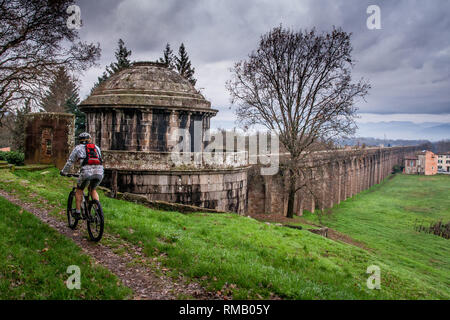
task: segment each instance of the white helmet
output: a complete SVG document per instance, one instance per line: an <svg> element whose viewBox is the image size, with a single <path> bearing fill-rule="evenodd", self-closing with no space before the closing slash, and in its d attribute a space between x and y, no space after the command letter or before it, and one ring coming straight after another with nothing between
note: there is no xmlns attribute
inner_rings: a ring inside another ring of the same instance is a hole
<svg viewBox="0 0 450 320"><path fill-rule="evenodd" d="M85 144L91 139L91 135L89 133L85 132L84 132L80 134L78 138L79 138L79 142L83 144Z"/></svg>

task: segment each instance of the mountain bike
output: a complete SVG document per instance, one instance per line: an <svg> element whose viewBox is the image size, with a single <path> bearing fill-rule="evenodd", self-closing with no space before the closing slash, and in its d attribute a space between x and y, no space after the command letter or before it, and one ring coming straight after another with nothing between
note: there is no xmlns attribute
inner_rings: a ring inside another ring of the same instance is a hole
<svg viewBox="0 0 450 320"><path fill-rule="evenodd" d="M91 240L96 242L100 241L102 237L104 229L104 217L102 207L98 200L91 199L90 187L88 187L88 194L86 195L83 190L83 198L81 206L81 215L77 217L76 210L76 186L73 186L73 188L69 194L68 198L67 207L67 212L68 224L71 229L76 229L79 220L86 220L88 233ZM64 176L71 177L79 177L79 174L68 174Z"/></svg>

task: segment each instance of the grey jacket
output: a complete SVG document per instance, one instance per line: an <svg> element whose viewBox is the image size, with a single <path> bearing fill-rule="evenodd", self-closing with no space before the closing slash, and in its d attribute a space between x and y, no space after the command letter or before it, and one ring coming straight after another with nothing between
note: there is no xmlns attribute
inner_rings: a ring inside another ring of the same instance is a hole
<svg viewBox="0 0 450 320"><path fill-rule="evenodd" d="M80 166L86 156L85 144L79 144L74 148L67 161L62 171L63 173L67 174L72 166L76 161L80 161ZM86 165L81 167L81 171L80 174L85 177L85 176L98 175L103 175L104 169L102 165ZM101 157L101 152L99 147L95 146L99 156Z"/></svg>

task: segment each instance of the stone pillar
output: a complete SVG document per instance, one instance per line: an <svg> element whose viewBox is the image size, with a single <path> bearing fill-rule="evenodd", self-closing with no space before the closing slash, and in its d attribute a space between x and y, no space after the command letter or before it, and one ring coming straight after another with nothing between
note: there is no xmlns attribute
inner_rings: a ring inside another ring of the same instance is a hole
<svg viewBox="0 0 450 320"><path fill-rule="evenodd" d="M381 152L379 156L378 169L379 176L378 181L378 183L381 183L383 179L384 174L383 169L384 171L383 160L383 155Z"/></svg>
<svg viewBox="0 0 450 320"><path fill-rule="evenodd" d="M112 137L111 131L112 125L112 117L110 113L101 112L99 115L104 126L103 131L100 136L101 136L100 141L96 142L99 147L103 150L107 150L110 148L110 144ZM96 113L89 113L87 118L92 115Z"/></svg>
<svg viewBox="0 0 450 320"><path fill-rule="evenodd" d="M301 196L300 192L297 192L295 196L295 198L294 211L296 215L301 216L303 215L303 211L302 200L303 200Z"/></svg>
<svg viewBox="0 0 450 320"><path fill-rule="evenodd" d="M341 193L342 179L342 175L341 166L340 162L336 162L335 164L334 162L334 170L333 174L335 175L334 186L334 204L339 204L341 200Z"/></svg>
<svg viewBox="0 0 450 320"><path fill-rule="evenodd" d="M377 182L377 157L378 156L374 155L372 157L373 174L372 182L372 186L376 184Z"/></svg>
<svg viewBox="0 0 450 320"><path fill-rule="evenodd" d="M302 205L304 210L307 210L311 212L314 212L314 206L313 199L310 192L307 188L306 188L302 190Z"/></svg>
<svg viewBox="0 0 450 320"><path fill-rule="evenodd" d="M354 159L352 162L352 196L358 193L358 177L359 173L357 159Z"/></svg>
<svg viewBox="0 0 450 320"><path fill-rule="evenodd" d="M378 152L377 152L375 156L375 179L374 184L379 184L380 182L380 156Z"/></svg>
<svg viewBox="0 0 450 320"><path fill-rule="evenodd" d="M166 135L167 145L167 149L169 152L173 150L177 144L178 142L178 138L179 118L179 112L174 111L176 110L171 110L169 118L169 126Z"/></svg>
<svg viewBox="0 0 450 320"><path fill-rule="evenodd" d="M377 159L377 155L374 155L373 158L373 177L372 186L377 184L377 167L378 169L377 161L378 163Z"/></svg>
<svg viewBox="0 0 450 320"><path fill-rule="evenodd" d="M183 138L183 142L186 138L186 141L183 145L189 149L185 150L184 149L183 147L183 152L191 152L191 141L192 137L190 137L190 134L186 134ZM187 115L186 129L189 131L191 126L191 122L192 114L193 114L192 112L188 112Z"/></svg>
<svg viewBox="0 0 450 320"><path fill-rule="evenodd" d="M358 169L358 182L357 187L358 185L357 193L360 193L363 189L364 191L364 187L365 177L364 179L365 173L364 158L360 158L356 160Z"/></svg>
<svg viewBox="0 0 450 320"><path fill-rule="evenodd" d="M370 185L370 178L370 160L368 156L365 156L364 159L365 174L364 179L364 190L368 189L368 188Z"/></svg>
<svg viewBox="0 0 450 320"><path fill-rule="evenodd" d="M331 163L329 163L324 165L324 174L323 179L324 189L323 187L324 193L324 208L330 208L333 206L334 202L334 183L335 183L334 179L333 168Z"/></svg>
<svg viewBox="0 0 450 320"><path fill-rule="evenodd" d="M347 164L347 188L346 186L347 192L347 196L345 197L349 198L353 196L353 159L351 159Z"/></svg>
<svg viewBox="0 0 450 320"><path fill-rule="evenodd" d="M346 162L344 161L342 162L340 162L341 181L340 196L340 201L345 201L346 199L346 189L347 181L346 166Z"/></svg>
<svg viewBox="0 0 450 320"><path fill-rule="evenodd" d="M271 201L271 192L272 176L263 176L265 186L264 213L272 214Z"/></svg>
<svg viewBox="0 0 450 320"><path fill-rule="evenodd" d="M141 123L140 121L141 128L141 132L140 147L141 151L150 151L151 130L153 114L151 110L143 110L141 113Z"/></svg>

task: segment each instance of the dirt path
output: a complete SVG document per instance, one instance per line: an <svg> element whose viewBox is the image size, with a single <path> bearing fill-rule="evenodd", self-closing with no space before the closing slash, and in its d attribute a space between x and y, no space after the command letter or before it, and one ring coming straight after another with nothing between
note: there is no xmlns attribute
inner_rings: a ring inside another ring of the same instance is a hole
<svg viewBox="0 0 450 320"><path fill-rule="evenodd" d="M0 189L0 195L16 205L20 206L63 235L71 239L87 254L93 258L95 262L105 267L118 276L122 283L133 290L133 299L138 300L165 300L181 298L188 299L226 299L227 297L219 296L214 293L208 292L197 283L192 282L188 283L187 279L180 277L175 280L163 274L170 271L162 267L157 261L142 254L142 248L133 245L127 242L124 246L126 250L124 254L118 254L114 253L113 249L102 243L94 243L89 241L84 235L85 224L80 222L82 230L79 225L76 230L72 230L68 227L66 222L52 216L44 209L36 208L33 204L27 203ZM135 263L130 266L130 262L137 259L143 263ZM106 239L114 239L115 237L105 234ZM117 238L116 241L124 242ZM159 275L156 273L161 273L164 275ZM158 269L160 272L154 272Z"/></svg>

